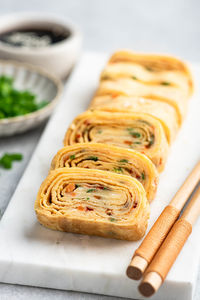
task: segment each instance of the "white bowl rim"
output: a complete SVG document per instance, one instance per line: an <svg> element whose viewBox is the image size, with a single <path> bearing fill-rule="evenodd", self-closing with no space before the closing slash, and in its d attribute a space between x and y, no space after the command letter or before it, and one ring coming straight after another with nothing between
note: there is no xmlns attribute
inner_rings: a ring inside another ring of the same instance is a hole
<svg viewBox="0 0 200 300"><path fill-rule="evenodd" d="M59 100L61 96L63 89L63 85L60 79L57 78L49 72L40 67L26 63L16 61L12 60L0 60L0 65L12 65L15 67L19 68L21 67L33 72L33 71L47 78L52 82L53 82L57 89L57 93L56 95L47 105L40 109L36 111L23 115L8 118L0 119L0 125L10 124L13 123L17 123L25 120L26 119L32 119L39 115L44 113L49 110L49 109L54 107Z"/></svg>
<svg viewBox="0 0 200 300"><path fill-rule="evenodd" d="M28 47L18 47L10 45L0 41L0 50L6 51L8 53L13 54L28 55L32 55L36 56L57 50L65 47L72 43L76 39L83 39L80 30L69 20L66 21L64 18L52 13L30 12L21 12L19 13L4 14L0 15L0 26L5 23L7 19L7 25L5 24L5 28L10 24L14 23L17 25L27 21L27 23L31 22L40 21L45 23L45 21L53 24L57 24L58 26L62 26L70 31L70 36L66 39L57 43L50 45L50 46L30 48Z"/></svg>

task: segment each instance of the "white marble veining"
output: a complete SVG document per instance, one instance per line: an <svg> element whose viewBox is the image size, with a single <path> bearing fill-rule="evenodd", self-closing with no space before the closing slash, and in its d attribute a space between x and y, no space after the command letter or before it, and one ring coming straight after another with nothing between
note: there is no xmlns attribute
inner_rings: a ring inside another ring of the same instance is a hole
<svg viewBox="0 0 200 300"><path fill-rule="evenodd" d="M62 145L62 140L67 127L75 116L86 109L98 82L99 73L106 61L106 56L93 53L88 53L83 57L70 80L67 91L46 129L7 209L0 223L0 282L13 283L36 286L79 291L142 299L137 291L137 283L125 277L125 271L134 250L138 246L139 242L120 241L53 231L45 228L38 224L33 208L38 188L41 182L47 175L51 159L55 153ZM157 196L151 206L151 212L150 227L163 208L169 201L199 158L200 148L200 137L196 132L199 125L200 94L198 90L190 102L188 116L175 142L171 148L171 152L164 172L161 176ZM200 221L195 227L192 234L169 274L166 281L157 294L150 299L159 300L191 300L197 276L200 247L199 235ZM200 72L197 67L193 67L196 79L200 86Z"/></svg>

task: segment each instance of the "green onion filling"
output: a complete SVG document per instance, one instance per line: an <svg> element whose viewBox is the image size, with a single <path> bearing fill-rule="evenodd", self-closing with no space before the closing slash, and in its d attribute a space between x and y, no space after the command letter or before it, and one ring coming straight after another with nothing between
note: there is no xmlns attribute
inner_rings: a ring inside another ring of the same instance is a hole
<svg viewBox="0 0 200 300"><path fill-rule="evenodd" d="M122 159L118 161L121 163L128 163L128 160L126 159Z"/></svg>
<svg viewBox="0 0 200 300"><path fill-rule="evenodd" d="M98 161L98 157L94 156L90 156L90 157L85 158L88 160Z"/></svg>
<svg viewBox="0 0 200 300"><path fill-rule="evenodd" d="M113 170L114 172L119 173L123 173L123 168L121 167L117 167L119 168L114 167Z"/></svg>
<svg viewBox="0 0 200 300"><path fill-rule="evenodd" d="M97 190L95 189L89 189L85 192L88 193L95 192Z"/></svg>
<svg viewBox="0 0 200 300"><path fill-rule="evenodd" d="M172 83L164 81L160 83L161 85L168 86Z"/></svg>

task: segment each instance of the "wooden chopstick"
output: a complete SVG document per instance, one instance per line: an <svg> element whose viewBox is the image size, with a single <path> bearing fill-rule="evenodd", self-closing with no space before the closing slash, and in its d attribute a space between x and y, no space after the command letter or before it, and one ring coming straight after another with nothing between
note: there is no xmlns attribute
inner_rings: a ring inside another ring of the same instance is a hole
<svg viewBox="0 0 200 300"><path fill-rule="evenodd" d="M145 275L140 285L139 286L139 290L142 295L148 297L154 294L159 288L163 282L173 264L192 231L192 228L200 214L200 185L199 185L187 207L184 211L181 217L177 220L163 243L145 272Z"/></svg>
<svg viewBox="0 0 200 300"><path fill-rule="evenodd" d="M173 225L176 221L181 211L195 187L200 179L200 160L196 165L183 184L171 201L168 206L166 206L157 220L154 224L149 232L141 244L135 252L131 261L127 269L127 276L132 279L139 280L142 276L148 265L152 260L154 256L160 247Z"/></svg>

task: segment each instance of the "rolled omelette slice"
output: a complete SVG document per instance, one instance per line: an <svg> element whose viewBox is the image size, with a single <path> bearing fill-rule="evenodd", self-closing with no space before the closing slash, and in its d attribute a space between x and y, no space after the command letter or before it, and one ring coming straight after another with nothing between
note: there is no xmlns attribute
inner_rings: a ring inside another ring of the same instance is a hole
<svg viewBox="0 0 200 300"><path fill-rule="evenodd" d="M64 140L64 146L71 145L78 143L84 143L88 142L108 144L129 149L133 149L140 152L150 158L160 172L163 170L167 158L169 145L168 145L162 125L155 117L142 113L126 113L95 111L86 111L75 118L66 133Z"/></svg>
<svg viewBox="0 0 200 300"><path fill-rule="evenodd" d="M168 103L157 100L149 99L141 97L118 96L114 98L108 95L104 96L94 97L88 109L94 110L98 110L114 112L118 111L119 112L128 112L132 111L133 112L146 113L151 115L158 119L161 123L164 129L167 139L170 145L174 141L179 128L178 120L176 112L173 106L169 105Z"/></svg>
<svg viewBox="0 0 200 300"><path fill-rule="evenodd" d="M79 143L71 146L68 146L61 149L58 152L52 160L51 169L61 168L65 167L69 168L74 167L96 169L113 172L115 173L128 175L133 177L140 181L144 187L147 195L147 199L151 202L154 198L156 193L158 182L158 174L156 169L153 163L144 155L136 151L121 148L106 144L94 143Z"/></svg>
<svg viewBox="0 0 200 300"><path fill-rule="evenodd" d="M188 98L184 94L181 89L165 85L147 85L136 80L127 78L119 78L115 80L104 80L100 82L99 87L96 92L96 96L103 96L108 95L114 98L120 95L125 96L133 96L162 101L167 103L171 105L175 108L179 125L181 125L186 115L188 107Z"/></svg>
<svg viewBox="0 0 200 300"><path fill-rule="evenodd" d="M39 222L46 227L57 230L82 234L95 235L110 238L129 240L139 240L145 233L149 216L149 204L146 198L145 190L140 182L135 179L125 175L116 174L104 171L80 168L60 168L50 172L48 176L42 184L39 190L35 204L35 210Z"/></svg>
<svg viewBox="0 0 200 300"><path fill-rule="evenodd" d="M166 102L173 106L176 110L179 124L181 124L187 112L188 97L190 97L193 91L193 82L191 74L186 64L180 60L174 57L157 55L139 54L129 51L118 51L110 59L101 76L101 82L97 94L98 96L105 95L111 95L115 97L117 95L140 96Z"/></svg>
<svg viewBox="0 0 200 300"><path fill-rule="evenodd" d="M114 78L121 77L135 76L142 82L154 84L162 84L167 83L177 87L183 90L189 98L193 92L194 87L192 75L188 66L185 62L180 59L173 56L156 54L152 54L136 53L132 51L122 50L114 53L111 57L107 65L102 74L102 76L110 76Z"/></svg>

